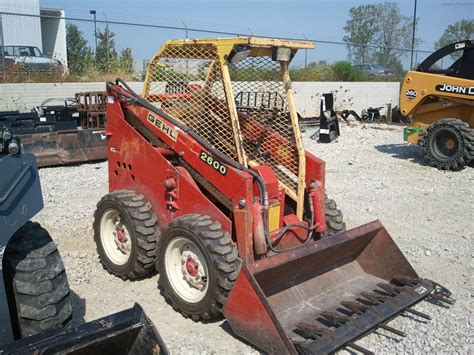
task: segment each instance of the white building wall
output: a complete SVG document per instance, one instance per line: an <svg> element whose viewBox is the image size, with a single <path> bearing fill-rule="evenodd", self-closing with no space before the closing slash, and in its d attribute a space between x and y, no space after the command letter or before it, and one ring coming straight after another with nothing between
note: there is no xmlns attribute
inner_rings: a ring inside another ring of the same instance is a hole
<svg viewBox="0 0 474 355"><path fill-rule="evenodd" d="M394 106L399 105L399 82L294 82L295 99L298 111L304 117L319 115L319 94L331 92L335 93L335 110L351 109L359 113L365 108L370 107L386 106L389 102ZM44 83L12 84L0 84L0 110L12 110L29 111L47 98L60 98L73 97L76 92L91 91L105 91L105 82L82 82L80 83ZM134 91L141 93L143 82L138 82L129 83Z"/></svg>
<svg viewBox="0 0 474 355"><path fill-rule="evenodd" d="M4 45L22 45L35 46L42 50L42 40L40 28L40 17L34 17L10 15L2 14L2 28ZM36 15L40 14L39 0L0 0L0 12L9 12Z"/></svg>
<svg viewBox="0 0 474 355"><path fill-rule="evenodd" d="M308 117L319 116L320 104L319 95L325 93L333 93L335 110L353 110L359 114L364 109L371 107L385 107L389 103L393 107L399 105L399 98L400 84L397 82L294 82L293 87L295 95L295 100L298 111L303 117Z"/></svg>
<svg viewBox="0 0 474 355"><path fill-rule="evenodd" d="M43 55L49 58L60 60L63 66L67 68L67 58L66 35L66 27L65 20L45 17L41 17L41 31L43 46ZM65 14L64 10L48 9L41 9L41 14L64 18Z"/></svg>

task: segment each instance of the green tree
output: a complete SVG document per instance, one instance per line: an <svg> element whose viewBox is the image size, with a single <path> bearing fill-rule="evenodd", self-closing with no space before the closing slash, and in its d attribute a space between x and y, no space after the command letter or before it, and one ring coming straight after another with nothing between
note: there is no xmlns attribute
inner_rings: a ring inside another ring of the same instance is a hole
<svg viewBox="0 0 474 355"><path fill-rule="evenodd" d="M115 43L114 39L115 35L109 28L108 24L107 24L104 31L98 30L97 33L98 44L96 56L95 57L97 69L102 73L107 73L111 71L111 69L116 67L117 63L117 53L115 49Z"/></svg>
<svg viewBox="0 0 474 355"><path fill-rule="evenodd" d="M412 18L402 15L398 3L387 1L383 3L357 6L350 9L349 14L350 18L346 22L344 29L347 34L343 39L348 45L350 52L349 58L356 63L361 63L373 61L385 67L400 67L400 57L406 56L411 52L400 48L411 48ZM415 47L420 42L419 39L415 38Z"/></svg>
<svg viewBox="0 0 474 355"><path fill-rule="evenodd" d="M67 52L69 73L73 75L80 76L84 75L85 72L88 65L88 61L91 54L91 50L87 45L87 41L84 37L82 32L81 32L76 24L67 23L66 28L66 34Z"/></svg>
<svg viewBox="0 0 474 355"><path fill-rule="evenodd" d="M120 69L123 73L128 74L133 74L134 70L133 66L133 62L134 62L131 48L127 48L122 50L120 55L119 62Z"/></svg>
<svg viewBox="0 0 474 355"><path fill-rule="evenodd" d="M413 20L409 17L402 15L398 4L393 2L386 2L378 5L380 14L378 18L379 25L378 32L375 37L375 43L379 44L380 48L376 50L375 59L377 63L385 67L398 66L399 60L398 58L406 56L411 52L404 50L400 50L400 48L411 48ZM415 37L415 47L420 41Z"/></svg>
<svg viewBox="0 0 474 355"><path fill-rule="evenodd" d="M374 50L371 46L372 45L379 30L379 23L378 18L380 9L378 5L361 5L356 7L352 7L349 11L350 18L347 20L343 29L348 34L343 37L343 40L347 45L349 52L349 56L353 62L362 64L371 61Z"/></svg>
<svg viewBox="0 0 474 355"><path fill-rule="evenodd" d="M449 25L443 33L439 40L435 42L435 49L441 48L449 44L462 40L472 40L474 36L474 20L463 19L453 24ZM460 54L459 52L456 52L450 55L455 60L459 58Z"/></svg>
<svg viewBox="0 0 474 355"><path fill-rule="evenodd" d="M361 81L363 78L363 74L348 61L338 61L333 64L332 69L334 75L333 80L338 81Z"/></svg>

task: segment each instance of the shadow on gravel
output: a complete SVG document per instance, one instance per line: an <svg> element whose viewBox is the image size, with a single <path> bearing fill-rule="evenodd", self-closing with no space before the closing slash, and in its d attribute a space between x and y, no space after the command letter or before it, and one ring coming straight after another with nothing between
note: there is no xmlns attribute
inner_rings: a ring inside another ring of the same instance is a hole
<svg viewBox="0 0 474 355"><path fill-rule="evenodd" d="M163 288L163 287L158 284L157 287L161 297L163 297L163 298L168 305L172 307L175 311L179 313L185 318L190 319L192 320L192 316L186 316L181 313L177 308L177 306L173 305L170 300L166 297L165 296L165 292ZM209 324L216 323L221 321L225 318L222 314L219 316L208 319L200 319L199 321L195 321L196 323Z"/></svg>
<svg viewBox="0 0 474 355"><path fill-rule="evenodd" d="M244 339L237 336L232 330L228 322L226 321L224 321L220 326L224 331L237 340L245 344L250 347L256 351L261 352L261 350L257 348L252 344L248 342Z"/></svg>
<svg viewBox="0 0 474 355"><path fill-rule="evenodd" d="M88 161L73 163L58 165L53 165L49 166L39 167L39 170L47 169L52 168L74 167L78 167L84 165L92 165L100 163L107 161L107 159L99 159L101 160L96 160ZM96 167L96 169L100 169L100 167Z"/></svg>
<svg viewBox="0 0 474 355"><path fill-rule="evenodd" d="M420 147L414 145L402 144L387 144L383 145L378 145L374 146L379 152L391 155L393 157L398 159L407 160L418 164L422 166L429 166L424 158L424 154Z"/></svg>
<svg viewBox="0 0 474 355"><path fill-rule="evenodd" d="M449 309L454 306L453 305L449 305L445 303L438 300L432 299L427 299L425 300L429 303L445 309Z"/></svg>
<svg viewBox="0 0 474 355"><path fill-rule="evenodd" d="M401 316L407 318L411 321L412 321L423 324L427 324L430 322L427 320L425 320L421 318L410 314L404 313L402 313Z"/></svg>
<svg viewBox="0 0 474 355"><path fill-rule="evenodd" d="M85 323L85 318L84 320L86 304L86 300L82 298L77 294L73 291L71 290L70 296L71 296L72 307L73 311L73 326L75 327L80 325L81 324Z"/></svg>
<svg viewBox="0 0 474 355"><path fill-rule="evenodd" d="M373 333L386 338L393 342L398 343L402 342L403 338L403 337L389 335L388 332L382 332L382 331L378 329L373 332Z"/></svg>
<svg viewBox="0 0 474 355"><path fill-rule="evenodd" d="M419 146L406 144L386 144L384 145L378 145L374 146L375 149L382 153L388 154L397 159L407 160L420 165L430 167L425 158L422 150ZM466 165L466 167L474 168L474 161L472 161Z"/></svg>

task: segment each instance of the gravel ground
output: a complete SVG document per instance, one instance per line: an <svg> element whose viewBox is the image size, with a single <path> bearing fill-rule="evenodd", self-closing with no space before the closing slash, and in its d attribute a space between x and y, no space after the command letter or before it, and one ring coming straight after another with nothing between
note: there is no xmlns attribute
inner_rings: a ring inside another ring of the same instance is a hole
<svg viewBox="0 0 474 355"><path fill-rule="evenodd" d="M398 317L389 324L408 333L406 338L393 337L383 329L366 337L357 343L379 353L438 353L463 354L474 353L473 339L474 317L473 257L474 223L474 171L472 167L459 172L442 172L425 165L421 151L418 147L403 144L401 128L392 126L342 126L342 137L328 145L319 144L309 139L310 131L304 133L305 147L327 162L327 188L329 194L343 211L348 229L379 218L410 262L420 275L437 281L451 290L458 302L449 309L425 302L415 308L430 314L435 318L427 323L411 317ZM63 257L73 293L76 322L88 321L132 306L139 301L160 332L172 353L232 354L259 352L233 336L224 319L206 323L197 323L184 318L167 305L157 287L158 275L136 282L123 281L108 274L99 263L93 239L92 223L95 205L107 191L107 166L105 162L77 166L40 169L46 208L35 218L53 235Z"/></svg>

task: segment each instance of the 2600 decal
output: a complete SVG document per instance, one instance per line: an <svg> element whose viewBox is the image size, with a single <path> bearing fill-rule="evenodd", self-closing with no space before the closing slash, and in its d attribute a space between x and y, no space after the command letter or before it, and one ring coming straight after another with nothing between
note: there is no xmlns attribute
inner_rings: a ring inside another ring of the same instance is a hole
<svg viewBox="0 0 474 355"><path fill-rule="evenodd" d="M221 175L225 176L227 172L227 167L218 161L216 160L206 152L205 151L201 151L200 155L200 159L206 163L221 174Z"/></svg>

